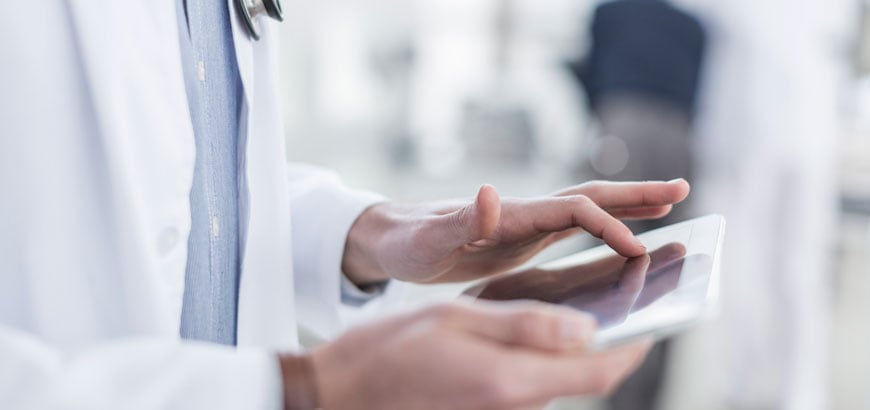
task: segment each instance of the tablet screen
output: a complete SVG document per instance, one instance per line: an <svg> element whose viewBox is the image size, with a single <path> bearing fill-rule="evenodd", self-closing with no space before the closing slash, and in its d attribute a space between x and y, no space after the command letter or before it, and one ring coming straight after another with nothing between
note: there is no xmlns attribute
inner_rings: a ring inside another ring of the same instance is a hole
<svg viewBox="0 0 870 410"><path fill-rule="evenodd" d="M530 299L567 306L589 313L597 319L599 328L595 343L598 347L610 345L644 335L660 337L707 315L714 308L718 289L715 260L720 250L724 221L720 216L712 215L637 235L650 252L634 259L617 255L610 247L602 246L578 253L526 270L500 275L466 290L466 295L488 300L509 300Z"/></svg>
<svg viewBox="0 0 870 410"><path fill-rule="evenodd" d="M569 306L591 314L596 317L600 328L606 328L624 322L628 315L652 304L670 292L674 291L679 283L685 255L685 246L673 242L651 252L646 256L628 259L615 255L590 262L556 269L546 269L536 268L508 275L488 282L476 296L481 299L498 300L530 299Z"/></svg>

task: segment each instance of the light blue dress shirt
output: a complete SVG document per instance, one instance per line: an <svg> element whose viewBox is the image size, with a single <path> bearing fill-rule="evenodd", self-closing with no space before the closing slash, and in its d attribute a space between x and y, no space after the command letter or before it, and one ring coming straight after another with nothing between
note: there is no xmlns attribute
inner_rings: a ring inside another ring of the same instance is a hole
<svg viewBox="0 0 870 410"><path fill-rule="evenodd" d="M227 0L187 0L179 6L182 14L186 11L187 27L180 27L183 58L187 66L185 70L187 90L196 143L196 157L193 184L190 194L192 223L188 244L188 254L180 331L181 337L229 345L235 345L240 264L239 215L239 140L240 114L243 92L234 49L229 10ZM185 16L181 15L178 21L183 22Z"/></svg>

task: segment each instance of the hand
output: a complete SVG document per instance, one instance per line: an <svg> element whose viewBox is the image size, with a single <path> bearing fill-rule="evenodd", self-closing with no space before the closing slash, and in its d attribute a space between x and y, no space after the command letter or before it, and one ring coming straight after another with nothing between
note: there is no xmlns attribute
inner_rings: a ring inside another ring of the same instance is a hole
<svg viewBox="0 0 870 410"><path fill-rule="evenodd" d="M659 218L669 213L673 204L680 202L688 195L689 185L684 179L667 182L617 183L611 182L592 182L566 189L549 196L534 198L500 198L493 187L484 185L472 202L447 202L411 205L387 203L374 206L360 216L349 233L342 266L346 274L357 283L373 282L391 277L412 282L444 282L469 280L505 271L520 265L553 242L584 231L602 239L625 258L645 254L645 249L620 219L640 219Z"/></svg>
<svg viewBox="0 0 870 410"><path fill-rule="evenodd" d="M604 395L612 391L642 360L649 348L648 341L598 353L585 351L583 347L595 332L594 320L589 316L573 310L532 302L463 302L436 306L357 328L311 353L321 408L330 409L476 409L487 408L510 409L542 406L555 397L573 395Z"/></svg>

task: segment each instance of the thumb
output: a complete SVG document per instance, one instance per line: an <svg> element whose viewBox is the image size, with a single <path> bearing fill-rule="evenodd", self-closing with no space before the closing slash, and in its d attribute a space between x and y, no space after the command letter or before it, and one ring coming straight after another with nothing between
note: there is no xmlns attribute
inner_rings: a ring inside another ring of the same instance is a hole
<svg viewBox="0 0 870 410"><path fill-rule="evenodd" d="M452 248L457 248L469 243L482 240L493 234L497 227L499 221L501 208L499 195L493 186L485 184L479 190L473 202L455 211L440 217L436 223L441 243Z"/></svg>
<svg viewBox="0 0 870 410"><path fill-rule="evenodd" d="M473 335L505 345L552 351L581 348L590 342L596 330L596 321L591 315L572 309L532 301L490 302L477 300L472 302L461 301L455 305L461 310L461 320L453 321L459 327Z"/></svg>

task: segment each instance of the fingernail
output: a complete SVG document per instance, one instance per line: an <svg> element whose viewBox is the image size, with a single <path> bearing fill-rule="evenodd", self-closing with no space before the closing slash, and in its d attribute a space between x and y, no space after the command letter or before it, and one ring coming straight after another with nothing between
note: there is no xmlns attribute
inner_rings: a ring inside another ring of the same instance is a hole
<svg viewBox="0 0 870 410"><path fill-rule="evenodd" d="M683 178L676 178L666 182L669 183L674 184L676 183L683 182L687 181Z"/></svg>

